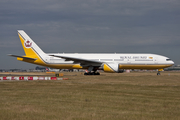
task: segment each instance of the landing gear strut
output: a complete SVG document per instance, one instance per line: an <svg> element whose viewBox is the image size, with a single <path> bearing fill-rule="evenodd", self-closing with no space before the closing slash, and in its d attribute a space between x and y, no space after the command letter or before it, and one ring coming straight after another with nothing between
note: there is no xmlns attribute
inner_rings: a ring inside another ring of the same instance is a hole
<svg viewBox="0 0 180 120"><path fill-rule="evenodd" d="M160 72L164 70L162 69L158 69L158 71L157 75L160 75Z"/></svg>

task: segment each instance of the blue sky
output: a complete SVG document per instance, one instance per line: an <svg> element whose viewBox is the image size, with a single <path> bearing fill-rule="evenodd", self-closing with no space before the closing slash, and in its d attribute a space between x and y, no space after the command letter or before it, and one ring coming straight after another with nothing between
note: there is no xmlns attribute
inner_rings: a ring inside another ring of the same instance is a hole
<svg viewBox="0 0 180 120"><path fill-rule="evenodd" d="M18 61L14 58L6 55L9 54L24 55L24 52L17 34L17 30L24 30L41 48L44 52L51 53L63 53L61 52L70 53L78 53L76 52L85 53L85 52L92 53L115 53L113 52L122 53L153 53L166 56L172 59L176 64L180 64L180 6L180 0L101 0L91 0L87 1L81 0L28 0L0 0L0 56L0 69L16 68L21 69L34 68L36 65L31 64Z"/></svg>

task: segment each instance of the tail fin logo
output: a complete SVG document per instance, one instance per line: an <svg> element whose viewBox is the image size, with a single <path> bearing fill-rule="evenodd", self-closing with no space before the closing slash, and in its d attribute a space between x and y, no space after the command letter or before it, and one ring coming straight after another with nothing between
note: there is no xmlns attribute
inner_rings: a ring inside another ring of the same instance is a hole
<svg viewBox="0 0 180 120"><path fill-rule="evenodd" d="M24 44L26 48L31 48L32 44L33 43L28 40L26 40Z"/></svg>

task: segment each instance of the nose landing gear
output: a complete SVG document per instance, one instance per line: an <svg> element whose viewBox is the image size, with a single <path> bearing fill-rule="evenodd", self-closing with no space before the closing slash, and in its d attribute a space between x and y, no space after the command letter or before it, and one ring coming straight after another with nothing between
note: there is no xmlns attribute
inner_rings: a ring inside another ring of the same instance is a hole
<svg viewBox="0 0 180 120"><path fill-rule="evenodd" d="M160 75L160 71L158 71L157 75Z"/></svg>
<svg viewBox="0 0 180 120"><path fill-rule="evenodd" d="M162 69L158 69L157 75L160 75L160 72L164 70Z"/></svg>

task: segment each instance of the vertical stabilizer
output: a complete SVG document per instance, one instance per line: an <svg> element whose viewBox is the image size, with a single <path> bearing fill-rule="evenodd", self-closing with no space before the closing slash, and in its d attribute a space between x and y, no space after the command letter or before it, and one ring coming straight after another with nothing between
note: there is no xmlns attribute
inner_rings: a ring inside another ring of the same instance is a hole
<svg viewBox="0 0 180 120"><path fill-rule="evenodd" d="M23 47L24 51L27 57L28 56L32 56L37 53L38 54L40 55L41 53L42 55L45 54L37 45L23 30L18 30L18 34Z"/></svg>
<svg viewBox="0 0 180 120"><path fill-rule="evenodd" d="M22 30L18 30L18 34L23 47L24 51L26 55L23 57L27 57L29 58L34 59L36 60L32 62L37 63L43 65L44 65L45 61L44 61L47 56L48 55L44 53L32 39Z"/></svg>

